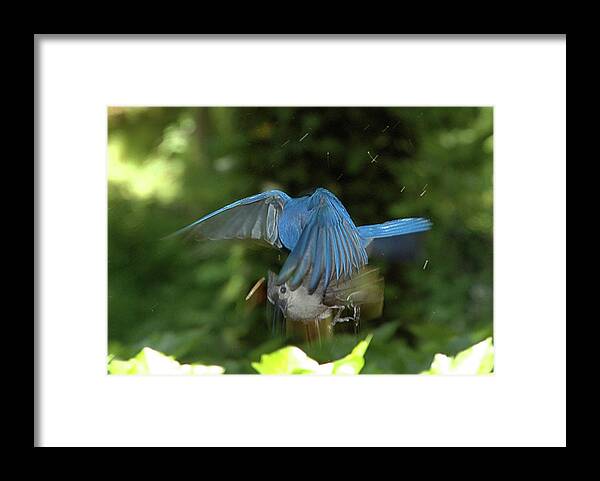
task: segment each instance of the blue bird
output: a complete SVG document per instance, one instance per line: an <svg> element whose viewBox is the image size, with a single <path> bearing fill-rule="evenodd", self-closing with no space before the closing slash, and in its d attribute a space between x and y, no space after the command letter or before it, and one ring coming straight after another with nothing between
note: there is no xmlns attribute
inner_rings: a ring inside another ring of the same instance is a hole
<svg viewBox="0 0 600 481"><path fill-rule="evenodd" d="M187 234L199 239L257 239L281 249L286 249L290 252L275 281L277 285L287 284L293 292L303 283L311 295L319 286L325 290L330 284L349 279L368 263L367 249L374 240L426 231L431 228L431 222L424 218L405 218L374 225L356 226L344 206L334 194L323 188L319 188L311 195L294 198L279 190L272 190L236 201L203 217L173 234Z"/></svg>

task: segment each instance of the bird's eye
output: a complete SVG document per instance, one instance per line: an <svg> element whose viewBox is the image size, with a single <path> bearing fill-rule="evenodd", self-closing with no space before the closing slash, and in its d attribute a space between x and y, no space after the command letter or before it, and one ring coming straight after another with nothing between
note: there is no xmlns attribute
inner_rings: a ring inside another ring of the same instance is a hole
<svg viewBox="0 0 600 481"><path fill-rule="evenodd" d="M285 294L287 290L288 289L284 286L281 286L280 288L280 292L281 294Z"/></svg>

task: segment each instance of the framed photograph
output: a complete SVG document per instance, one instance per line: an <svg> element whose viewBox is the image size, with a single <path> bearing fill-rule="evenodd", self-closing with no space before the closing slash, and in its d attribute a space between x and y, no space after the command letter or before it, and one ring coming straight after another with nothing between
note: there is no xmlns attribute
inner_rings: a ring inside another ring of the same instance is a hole
<svg viewBox="0 0 600 481"><path fill-rule="evenodd" d="M522 36L382 35L374 36L196 35L180 36L40 35L34 36L34 211L34 446L566 446L566 35Z"/></svg>

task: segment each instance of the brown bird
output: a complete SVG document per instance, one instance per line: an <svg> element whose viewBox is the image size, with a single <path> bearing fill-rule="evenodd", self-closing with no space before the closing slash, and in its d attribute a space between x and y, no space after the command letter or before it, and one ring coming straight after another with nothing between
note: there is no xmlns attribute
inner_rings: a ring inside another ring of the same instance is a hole
<svg viewBox="0 0 600 481"><path fill-rule="evenodd" d="M355 332L358 332L360 321L375 318L381 315L383 304L384 279L377 268L365 267L349 279L329 284L325 289L322 282L311 295L305 282L293 291L286 283L277 285L277 275L273 272L268 272L267 298L274 307L273 320L274 332L278 325L284 325L286 335L301 338L311 343L333 335L335 324L352 321Z"/></svg>

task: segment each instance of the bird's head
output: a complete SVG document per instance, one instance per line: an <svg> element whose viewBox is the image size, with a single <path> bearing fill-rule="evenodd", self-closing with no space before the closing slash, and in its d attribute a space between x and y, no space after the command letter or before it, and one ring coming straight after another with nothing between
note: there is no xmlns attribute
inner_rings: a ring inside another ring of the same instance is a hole
<svg viewBox="0 0 600 481"><path fill-rule="evenodd" d="M273 272L269 270L268 275L267 295L268 299L275 307L280 309L285 314L293 294L287 283L279 285L276 284L277 275Z"/></svg>
<svg viewBox="0 0 600 481"><path fill-rule="evenodd" d="M287 282L281 284L277 284L277 276L274 272L269 272L268 280L267 295L268 299L275 307L275 311L281 312L287 321L304 321L317 319L322 316L324 312L328 311L329 307L323 304L323 293L322 289L318 290L314 293L310 293L305 285L300 285L296 289L292 289Z"/></svg>

